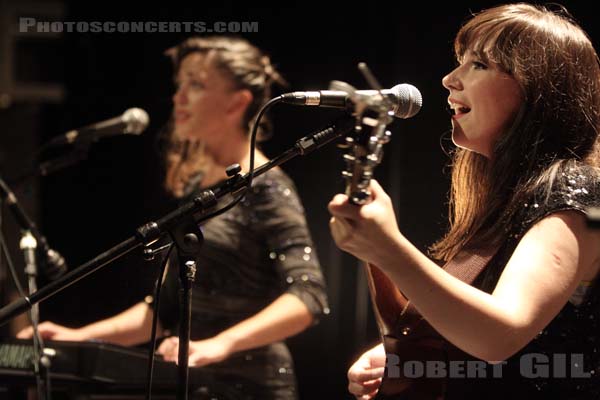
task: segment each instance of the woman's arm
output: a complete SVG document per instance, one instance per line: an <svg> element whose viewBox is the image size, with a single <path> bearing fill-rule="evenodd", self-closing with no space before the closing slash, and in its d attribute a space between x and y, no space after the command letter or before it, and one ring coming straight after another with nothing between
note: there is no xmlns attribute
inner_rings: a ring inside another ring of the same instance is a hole
<svg viewBox="0 0 600 400"><path fill-rule="evenodd" d="M227 329L214 337L204 340L190 342L189 366L201 366L224 360L232 354L236 352L259 347L282 340L303 331L312 324L313 317L303 302L294 295L286 293L280 296L265 308L253 316ZM178 338L174 337L164 340L157 352L163 355L166 360L176 361L178 357Z"/></svg>
<svg viewBox="0 0 600 400"><path fill-rule="evenodd" d="M334 216L331 226L334 238L340 247L356 256L379 266L411 301L417 309L439 333L462 350L484 360L499 361L507 358L525 346L554 318L566 303L580 281L597 267L599 257L598 234L587 230L583 215L574 211L561 212L548 216L533 226L521 240L503 272L493 294L487 294L448 274L413 246L398 230L389 198L376 182L371 187L374 197L373 202L360 208L347 203L346 196L337 196L330 204L330 210Z"/></svg>
<svg viewBox="0 0 600 400"><path fill-rule="evenodd" d="M57 340L82 341L94 339L107 341L113 343L123 345L133 345L143 343L150 339L152 316L152 310L145 302L140 302L126 310L112 317L89 324L79 328L69 328L55 324L51 322L44 322L39 325L39 330L42 337L46 339ZM30 326L17 333L17 337L22 338L30 338L34 332ZM161 329L159 324L158 331L160 336Z"/></svg>

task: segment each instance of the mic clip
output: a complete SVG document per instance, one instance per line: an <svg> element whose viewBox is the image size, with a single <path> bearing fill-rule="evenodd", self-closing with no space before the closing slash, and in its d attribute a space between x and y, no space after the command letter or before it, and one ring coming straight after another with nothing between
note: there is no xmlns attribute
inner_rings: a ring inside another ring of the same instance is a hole
<svg viewBox="0 0 600 400"><path fill-rule="evenodd" d="M344 92L348 94L348 103L347 105L352 115L357 116L363 115L367 109L370 109L377 112L378 114L389 115L389 120L388 124L393 120L394 112L394 105L387 96L382 93L380 89L376 90L379 92L374 95L367 95L363 94L351 85L342 81L334 80L330 82L329 90L334 91ZM376 87L380 87L378 83Z"/></svg>
<svg viewBox="0 0 600 400"><path fill-rule="evenodd" d="M168 243L168 244L154 248L154 249L149 246L144 248L143 251L143 256L146 261L151 261L155 259L156 255L168 249L172 244L173 243Z"/></svg>

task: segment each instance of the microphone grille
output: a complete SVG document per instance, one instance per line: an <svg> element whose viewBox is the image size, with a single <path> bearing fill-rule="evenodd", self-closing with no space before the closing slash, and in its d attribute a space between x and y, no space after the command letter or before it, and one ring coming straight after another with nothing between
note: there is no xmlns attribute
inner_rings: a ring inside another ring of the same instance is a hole
<svg viewBox="0 0 600 400"><path fill-rule="evenodd" d="M127 125L123 133L132 134L140 134L145 130L149 123L149 118L148 113L144 110L140 108L129 108L123 115L123 120Z"/></svg>
<svg viewBox="0 0 600 400"><path fill-rule="evenodd" d="M419 90L411 84L400 84L393 87L392 90L395 94L397 98L397 103L394 112L396 117L406 119L415 116L420 110L422 106L422 96Z"/></svg>

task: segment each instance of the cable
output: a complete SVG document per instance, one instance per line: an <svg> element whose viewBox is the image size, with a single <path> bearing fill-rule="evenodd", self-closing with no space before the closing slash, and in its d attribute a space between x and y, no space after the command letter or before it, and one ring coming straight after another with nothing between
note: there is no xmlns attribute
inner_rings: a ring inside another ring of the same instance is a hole
<svg viewBox="0 0 600 400"><path fill-rule="evenodd" d="M160 295L167 264L171 253L174 247L174 243L171 243L165 256L161 264L155 287L153 306L153 314L151 336L149 348L147 374L147 380L146 399L151 400L151 396L154 364L154 358L156 343L156 335L159 313Z"/></svg>
<svg viewBox="0 0 600 400"><path fill-rule="evenodd" d="M225 212L237 205L245 195L251 187L254 174L254 167L256 140L259 123L266 112L272 105L282 101L283 96L279 96L272 99L263 106L259 111L253 124L251 132L250 155L250 162L246 187L237 198L222 208L201 217L201 221L207 220Z"/></svg>
<svg viewBox="0 0 600 400"><path fill-rule="evenodd" d="M5 259L14 284L20 297L26 297L24 290L18 278L16 270L8 249L4 235L0 229L0 246L4 255L4 259Z"/></svg>

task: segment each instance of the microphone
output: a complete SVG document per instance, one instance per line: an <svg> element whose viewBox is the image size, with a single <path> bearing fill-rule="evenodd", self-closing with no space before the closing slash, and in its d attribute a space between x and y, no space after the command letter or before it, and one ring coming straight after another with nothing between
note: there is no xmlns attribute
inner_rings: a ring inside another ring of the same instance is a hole
<svg viewBox="0 0 600 400"><path fill-rule="evenodd" d="M392 102L394 115L395 117L404 119L413 117L420 111L422 104L422 98L421 94L417 88L409 84L399 84L389 89L385 89L380 92L376 90L357 90L352 93L340 90L302 91L287 93L281 96L284 103L299 105L338 108L348 109L353 108L356 102L375 100L381 93L385 96Z"/></svg>
<svg viewBox="0 0 600 400"><path fill-rule="evenodd" d="M88 140L95 141L101 138L121 134L141 134L149 124L149 117L146 111L140 108L130 108L120 116L85 126L76 130L72 130L60 136L53 139L48 145L53 146L73 143L78 140Z"/></svg>
<svg viewBox="0 0 600 400"><path fill-rule="evenodd" d="M40 235L40 239L41 239L38 243L41 252L43 256L42 261L44 263L44 267L42 270L43 275L50 281L54 281L67 272L67 266L64 257L57 251L49 247L49 246L45 237Z"/></svg>
<svg viewBox="0 0 600 400"><path fill-rule="evenodd" d="M29 231L35 240L38 250L42 256L41 260L43 264L42 272L48 280L53 281L62 275L67 272L67 268L66 263L62 255L56 251L50 248L46 239L40 232L35 224L29 217L18 202L16 197L5 182L0 177L0 199L5 200L8 207L23 231Z"/></svg>

